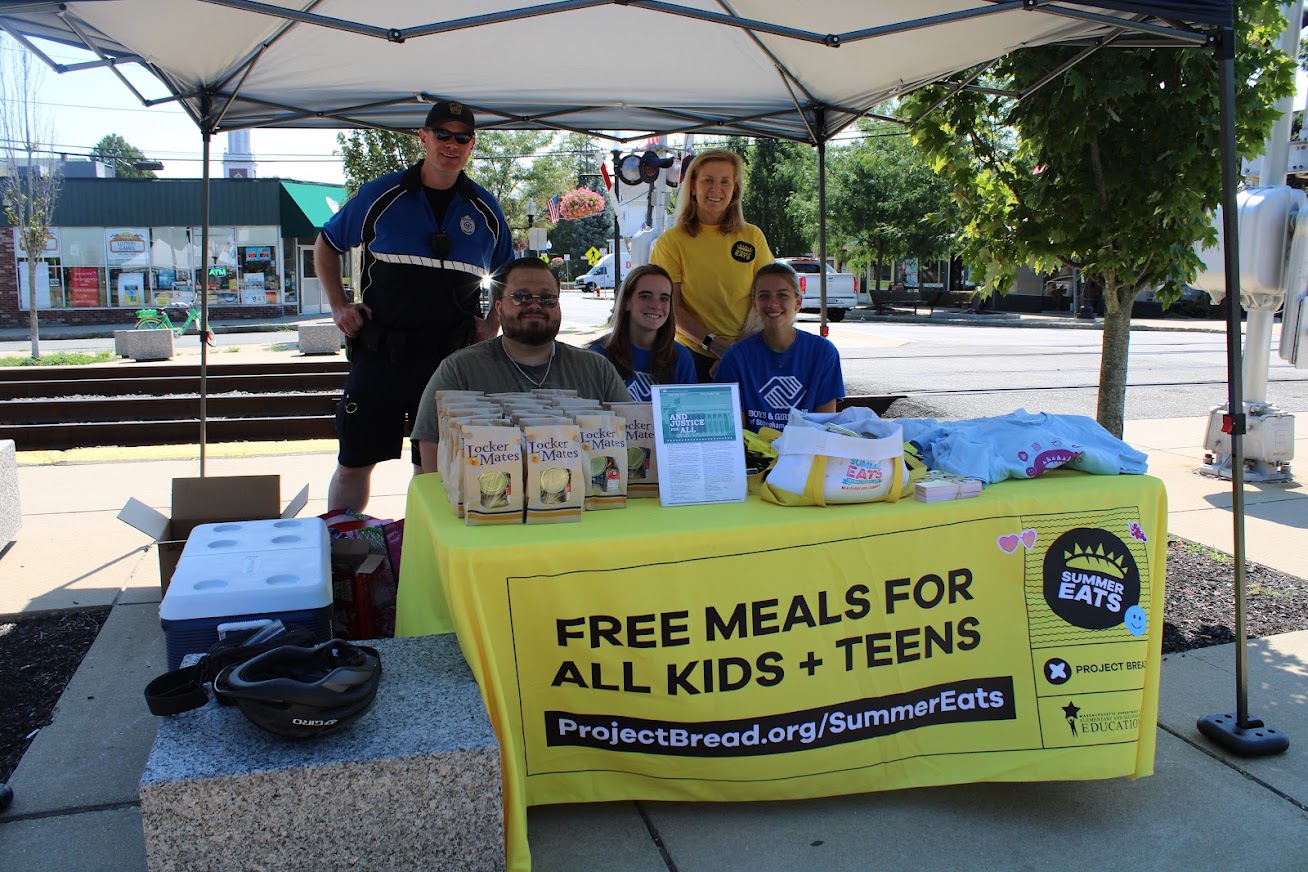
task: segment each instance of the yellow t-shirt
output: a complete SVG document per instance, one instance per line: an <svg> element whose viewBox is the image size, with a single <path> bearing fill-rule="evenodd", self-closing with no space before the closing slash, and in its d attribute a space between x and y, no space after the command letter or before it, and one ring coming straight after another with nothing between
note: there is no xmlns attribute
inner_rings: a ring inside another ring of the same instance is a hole
<svg viewBox="0 0 1308 872"><path fill-rule="evenodd" d="M750 309L750 290L754 275L758 269L774 260L762 231L752 224L745 224L733 234L724 234L715 227L701 227L699 234L693 238L680 227L669 228L658 237L650 261L666 269L675 283L681 283L682 304L711 332L731 342L739 335ZM694 351L702 353L701 336L685 333L678 325L677 340Z"/></svg>

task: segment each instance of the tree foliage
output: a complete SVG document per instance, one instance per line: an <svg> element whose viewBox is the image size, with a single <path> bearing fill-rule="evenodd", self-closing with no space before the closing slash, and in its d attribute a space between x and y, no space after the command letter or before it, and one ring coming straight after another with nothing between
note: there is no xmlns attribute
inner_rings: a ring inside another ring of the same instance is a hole
<svg viewBox="0 0 1308 872"><path fill-rule="evenodd" d="M124 137L116 133L104 136L92 149L89 159L101 162L113 168L118 178L156 178L155 174L152 170L137 169L134 164L144 160L145 156L141 150L130 144Z"/></svg>
<svg viewBox="0 0 1308 872"><path fill-rule="evenodd" d="M417 136L412 133L378 129L366 129L337 134L338 152L342 158L345 186L349 195L353 197L364 183L380 176L407 168L423 159L423 153Z"/></svg>
<svg viewBox="0 0 1308 872"><path fill-rule="evenodd" d="M741 137L731 137L728 147L742 155L746 161L745 186L742 207L747 221L758 226L763 232L771 250L778 256L794 256L809 252L816 238L816 165L814 149L807 144L771 139L747 140ZM801 204L810 204L812 208L796 208Z"/></svg>
<svg viewBox="0 0 1308 872"><path fill-rule="evenodd" d="M43 79L43 69L29 52L5 40L0 43L0 142L0 155L3 159L5 173L0 182L0 193L8 222L17 229L20 244L26 256L29 296L29 324L32 359L40 359L37 283L37 270L47 268L40 259L45 248L62 182L62 176L50 150L54 137L53 123L35 98Z"/></svg>
<svg viewBox="0 0 1308 872"><path fill-rule="evenodd" d="M831 162L828 202L829 236L851 262L867 266L911 258L933 260L948 256L958 232L960 219L946 182L934 172L908 135L882 135L863 138L838 152L838 158Z"/></svg>
<svg viewBox="0 0 1308 872"><path fill-rule="evenodd" d="M1039 79L1081 50L1073 47L1042 47L1015 52L993 67L994 85L1029 96L1022 100L972 92L958 93L914 128L914 137L952 188L964 216L965 256L991 291L1005 292L1023 264L1042 271L1073 266L1102 289L1106 311L1097 418L1111 433L1122 434L1131 305L1139 289L1163 284L1162 298L1174 298L1200 265L1192 246L1198 241L1216 242L1210 215L1219 202L1221 179L1217 60L1210 49L1099 50L1040 88ZM1242 154L1256 155L1276 114L1275 101L1293 90L1294 60L1274 47L1284 21L1272 0L1237 0L1236 130ZM916 117L944 93L929 87L905 100L906 116Z"/></svg>

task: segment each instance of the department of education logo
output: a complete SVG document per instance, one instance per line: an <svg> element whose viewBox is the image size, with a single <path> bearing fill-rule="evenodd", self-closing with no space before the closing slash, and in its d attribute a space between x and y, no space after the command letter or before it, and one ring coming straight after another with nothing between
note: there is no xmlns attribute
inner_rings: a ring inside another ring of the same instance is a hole
<svg viewBox="0 0 1308 872"><path fill-rule="evenodd" d="M1100 630L1122 625L1130 609L1139 604L1141 589L1140 574L1130 550L1119 538L1102 529L1077 528L1064 533L1048 549L1043 564L1043 592L1046 603L1053 612L1068 623L1085 629Z"/></svg>
<svg viewBox="0 0 1308 872"><path fill-rule="evenodd" d="M472 235L475 231L475 222L471 216L466 215L461 218L459 223L460 229L465 235Z"/></svg>
<svg viewBox="0 0 1308 872"><path fill-rule="evenodd" d="M778 410L789 410L804 393L804 384L795 376L773 376L760 388L759 393L771 408Z"/></svg>

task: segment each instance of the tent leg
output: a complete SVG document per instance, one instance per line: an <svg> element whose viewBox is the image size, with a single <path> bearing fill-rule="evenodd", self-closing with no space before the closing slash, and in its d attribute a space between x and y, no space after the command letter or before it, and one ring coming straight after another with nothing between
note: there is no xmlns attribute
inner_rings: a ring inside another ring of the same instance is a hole
<svg viewBox="0 0 1308 872"><path fill-rule="evenodd" d="M202 220L202 248L200 260L201 279L199 284L201 317L200 346L199 444L199 474L202 479L206 472L207 414L207 350L206 331L211 330L208 308L209 263L208 256L210 245L210 160L211 131L205 128L202 132L202 200L201 204Z"/></svg>
<svg viewBox="0 0 1308 872"><path fill-rule="evenodd" d="M1289 744L1288 736L1248 714L1248 688L1247 635L1245 623L1245 520L1242 437L1247 425L1242 393L1241 338L1238 239L1239 214L1236 199L1236 169L1234 31L1227 29L1222 31L1217 51L1220 76L1220 109L1223 193L1224 266L1228 308L1227 339L1228 369L1228 416L1231 426L1231 474L1233 503L1236 660L1236 711L1203 716L1197 721L1197 729L1208 739L1231 753L1245 757L1269 755L1285 751Z"/></svg>

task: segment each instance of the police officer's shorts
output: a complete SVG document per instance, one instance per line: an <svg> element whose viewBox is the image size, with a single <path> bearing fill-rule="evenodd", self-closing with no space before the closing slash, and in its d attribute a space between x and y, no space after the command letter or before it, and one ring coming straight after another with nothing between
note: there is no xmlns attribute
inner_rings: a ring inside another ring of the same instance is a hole
<svg viewBox="0 0 1308 872"><path fill-rule="evenodd" d="M393 363L377 353L357 348L352 353L350 373L336 415L336 426L339 442L338 463L347 468L365 467L401 456L404 438L411 430L422 394L438 362L432 360ZM419 445L411 440L410 446L412 462L420 466Z"/></svg>

